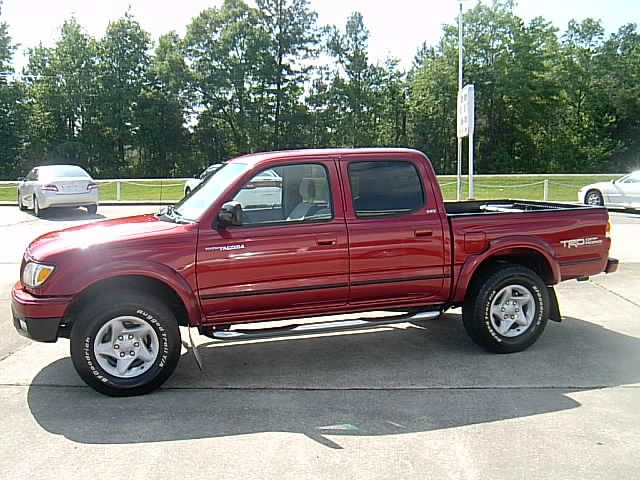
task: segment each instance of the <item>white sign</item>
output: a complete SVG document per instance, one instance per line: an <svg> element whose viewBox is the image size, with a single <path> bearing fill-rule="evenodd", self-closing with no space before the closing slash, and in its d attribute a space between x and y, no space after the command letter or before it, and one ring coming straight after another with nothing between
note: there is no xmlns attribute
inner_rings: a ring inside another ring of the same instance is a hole
<svg viewBox="0 0 640 480"><path fill-rule="evenodd" d="M474 85L468 85L458 92L457 124L457 134L458 138L461 138L473 135L474 129Z"/></svg>

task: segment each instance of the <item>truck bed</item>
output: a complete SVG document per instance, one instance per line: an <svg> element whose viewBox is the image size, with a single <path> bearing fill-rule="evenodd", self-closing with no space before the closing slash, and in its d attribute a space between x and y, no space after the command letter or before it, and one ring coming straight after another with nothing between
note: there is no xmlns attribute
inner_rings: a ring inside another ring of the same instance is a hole
<svg viewBox="0 0 640 480"><path fill-rule="evenodd" d="M583 210L603 207L594 207L583 205L519 200L500 199L500 200L467 201L455 202L444 202L446 213L451 216L489 214L510 213L539 212L545 212L563 210Z"/></svg>

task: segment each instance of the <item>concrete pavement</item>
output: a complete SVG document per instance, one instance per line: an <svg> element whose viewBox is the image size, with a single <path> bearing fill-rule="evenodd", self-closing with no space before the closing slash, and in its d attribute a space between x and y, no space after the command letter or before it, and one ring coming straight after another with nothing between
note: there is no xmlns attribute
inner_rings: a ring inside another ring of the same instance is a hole
<svg viewBox="0 0 640 480"><path fill-rule="evenodd" d="M160 392L142 397L122 399L105 398L84 386L75 373L68 355L68 341L50 345L26 342L8 328L8 310L0 310L0 348L7 352L0 364L0 403L3 413L3 434L0 439L0 478L108 478L147 479L186 476L205 478L350 478L433 478L472 479L497 478L635 478L639 476L640 432L640 340L640 265L626 261L635 259L634 242L640 232L640 219L627 215L614 216L614 251L624 261L619 272L610 276L601 275L586 283L568 282L557 288L564 320L561 324L551 322L538 343L525 352L512 355L489 355L473 345L462 328L459 311L452 311L440 319L349 334L222 344L197 336L206 370L198 372L191 353L185 351L175 374ZM13 255L29 238L50 225L28 220L0 228L0 235L11 240L0 253L0 309L5 301L21 254ZM13 334L19 345L5 346Z"/></svg>

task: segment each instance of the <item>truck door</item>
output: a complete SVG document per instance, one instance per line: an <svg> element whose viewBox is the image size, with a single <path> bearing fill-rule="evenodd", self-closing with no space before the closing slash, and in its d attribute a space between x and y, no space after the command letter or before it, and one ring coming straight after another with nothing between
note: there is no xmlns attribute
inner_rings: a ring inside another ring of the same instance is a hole
<svg viewBox="0 0 640 480"><path fill-rule="evenodd" d="M243 224L222 229L201 229L198 245L198 289L202 306L209 321L215 322L224 317L230 320L255 320L274 314L288 316L321 306L346 305L348 294L348 244L342 202L334 200L331 193L340 191L335 160L324 158L306 159L302 163L272 164L255 175L228 199L239 202L243 209Z"/></svg>
<svg viewBox="0 0 640 480"><path fill-rule="evenodd" d="M379 304L387 307L395 304L429 304L446 302L449 282L443 281L450 276L444 265L444 244L442 220L435 202L438 201L429 185L421 179L426 178L424 165L413 159L390 159L386 156L366 155L350 155L342 159L340 165L345 191L345 211L350 242L350 304Z"/></svg>

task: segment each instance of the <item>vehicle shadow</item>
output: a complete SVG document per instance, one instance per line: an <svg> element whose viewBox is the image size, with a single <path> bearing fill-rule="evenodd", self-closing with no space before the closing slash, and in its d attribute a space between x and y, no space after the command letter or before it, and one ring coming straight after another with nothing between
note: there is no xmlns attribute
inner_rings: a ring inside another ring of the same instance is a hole
<svg viewBox="0 0 640 480"><path fill-rule="evenodd" d="M86 220L97 220L107 218L99 213L94 214L90 214L82 207L75 208L73 207L57 207L44 210L42 210L39 219L47 221L63 221Z"/></svg>
<svg viewBox="0 0 640 480"><path fill-rule="evenodd" d="M562 325L551 324L539 342L524 353L509 355L491 355L480 350L465 337L458 315L448 314L440 319L383 331L239 344L208 343L200 349L206 368L201 374L197 369L191 352L185 354L171 381L158 392L143 397L107 398L84 386L61 388L51 386L60 383L79 385L69 358L57 360L39 372L28 392L28 406L36 422L47 431L81 443L100 444L154 442L230 436L267 432L291 432L303 434L329 448L342 448L336 435L374 436L427 431L526 417L576 408L580 406L570 393L639 382L640 372L631 366L640 364L640 340L579 319L566 318Z"/></svg>

